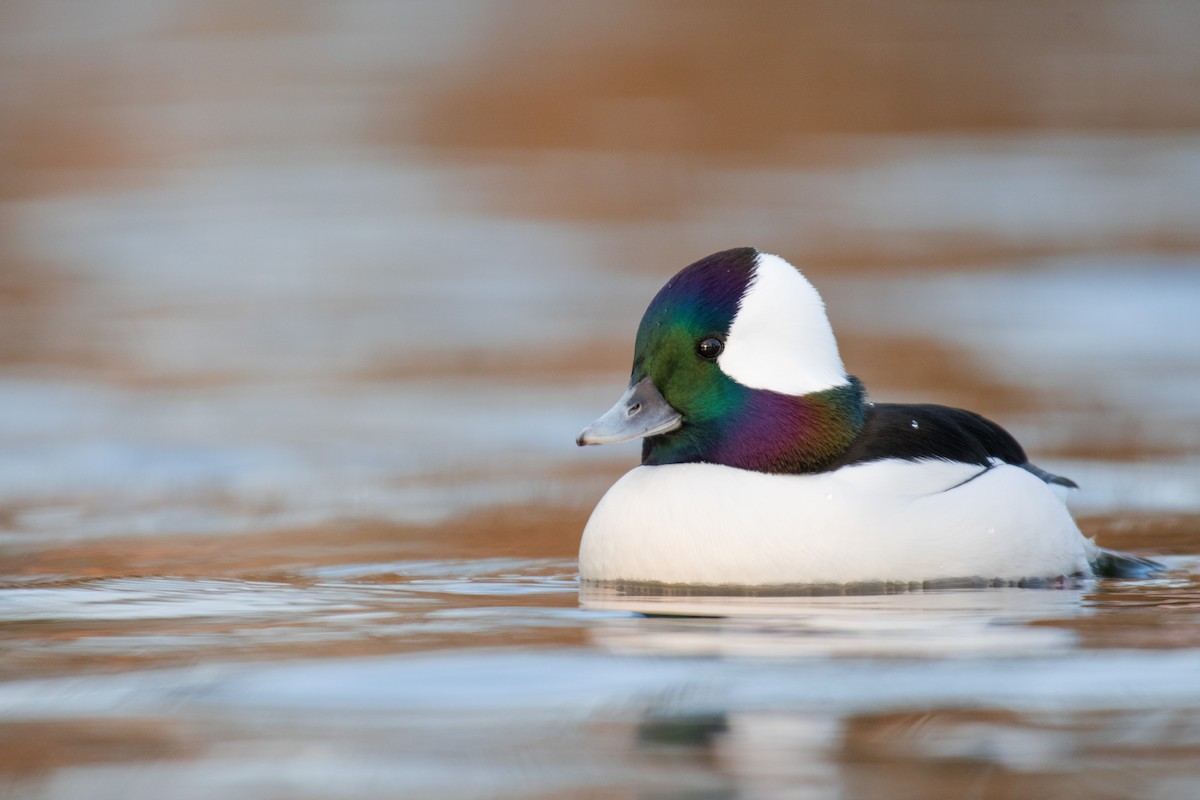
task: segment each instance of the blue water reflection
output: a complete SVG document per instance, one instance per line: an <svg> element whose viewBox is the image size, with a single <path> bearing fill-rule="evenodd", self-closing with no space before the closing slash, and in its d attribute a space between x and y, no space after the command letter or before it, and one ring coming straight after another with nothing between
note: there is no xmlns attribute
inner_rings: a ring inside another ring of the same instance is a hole
<svg viewBox="0 0 1200 800"><path fill-rule="evenodd" d="M693 797L1200 797L1200 358L1200 61L1198 8L1190 3L892 4L518 4L502 0L459 3L11 2L0 11L0 795L32 798ZM1163 557L1172 572L1149 582L1094 581L1056 590L942 590L899 594L757 598L630 595L578 587L574 554L588 508L637 457L636 446L581 453L572 438L627 379L635 325L663 279L705 253L749 243L787 256L821 288L848 364L876 399L966 404L1012 429L1039 463L1080 483L1072 507L1101 544Z"/></svg>

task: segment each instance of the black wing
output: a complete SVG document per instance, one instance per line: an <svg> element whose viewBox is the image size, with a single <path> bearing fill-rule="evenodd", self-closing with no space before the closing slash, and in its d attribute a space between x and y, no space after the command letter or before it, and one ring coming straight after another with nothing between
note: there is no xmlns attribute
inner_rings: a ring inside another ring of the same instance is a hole
<svg viewBox="0 0 1200 800"><path fill-rule="evenodd" d="M909 460L937 459L990 467L994 458L1025 469L1046 482L1074 488L1076 484L1069 479L1052 474L1030 463L1019 443L1002 427L980 415L969 411L932 404L881 404L867 405L864 429L847 450L842 453L829 469L888 458Z"/></svg>

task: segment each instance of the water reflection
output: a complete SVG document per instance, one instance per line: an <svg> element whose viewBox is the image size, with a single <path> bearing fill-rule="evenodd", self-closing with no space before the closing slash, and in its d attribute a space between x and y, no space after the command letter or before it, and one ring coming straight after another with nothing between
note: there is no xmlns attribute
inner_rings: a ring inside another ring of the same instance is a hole
<svg viewBox="0 0 1200 800"><path fill-rule="evenodd" d="M1076 636L1066 628L1037 627L1028 623L1075 618L1090 613L1083 588L1034 590L1010 588L966 590L941 590L888 594L812 597L751 597L626 595L615 589L583 585L579 601L584 609L627 611L650 617L614 618L597 622L590 632L596 643L618 653L778 657L827 656L900 657L904 656L953 657L1030 652L1062 652L1072 647Z"/></svg>
<svg viewBox="0 0 1200 800"><path fill-rule="evenodd" d="M7 658L7 668L31 675L39 662L52 676L0 682L0 737L45 743L65 765L41 767L54 777L35 797L74 797L91 784L133 798L155 796L163 781L185 781L182 797L254 797L248 786L305 787L300 796L351 797L383 792L396 780L418 794L469 796L498 791L520 795L597 790L832 798L894 786L893 794L1032 791L1058 786L1064 773L1090 792L1116 784L1136 794L1191 786L1200 739L1199 643L1180 647L1168 638L1200 624L1200 561L1174 558L1164 580L1096 582L1068 590L943 590L881 595L782 597L635 597L585 586L576 603L573 563L544 557L355 562L315 568L311 577L282 581L123 579L9 590L7 636L41 661ZM124 661L120 671L54 674L88 654ZM1130 650L1125 636L1150 622L1158 631Z"/></svg>
<svg viewBox="0 0 1200 800"><path fill-rule="evenodd" d="M878 399L962 404L1002 421L1049 467L1078 479L1083 529L1109 547L1162 555L1200 553L1200 364L1195 357L1200 143L1198 9L1189 3L904 4L560 4L546 8L493 0L463 4L162 2L52 3L0 3L0 795L36 798L484 797L1197 797L1200 756L1200 569L1184 557L1162 581L1094 583L1061 590L936 591L901 595L752 599L577 596L574 556L588 509L637 452L579 455L571 437L626 374L636 319L666 275L705 253L749 243L801 263L825 293L847 363Z"/></svg>

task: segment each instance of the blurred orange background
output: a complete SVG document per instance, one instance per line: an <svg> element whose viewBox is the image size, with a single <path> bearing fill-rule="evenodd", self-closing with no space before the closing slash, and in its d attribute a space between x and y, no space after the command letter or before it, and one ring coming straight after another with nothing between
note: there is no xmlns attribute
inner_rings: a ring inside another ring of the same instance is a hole
<svg viewBox="0 0 1200 800"><path fill-rule="evenodd" d="M1200 125L1200 8L1190 2L750 2L467 3L16 2L0 9L0 248L0 354L9 368L63 369L74 375L150 381L212 379L222 374L404 362L462 360L461 346L487 351L492 335L470 324L478 302L429 297L456 341L403 304L377 331L346 331L381 292L412 298L431 291L429 273L454 274L451 285L545 281L565 263L648 276L646 287L708 251L746 242L781 253L811 272L998 266L1055 255L1165 252L1194 254L1200 247L1196 133ZM591 338L587 325L560 333L571 343ZM496 312L510 334L527 320Z"/></svg>
<svg viewBox="0 0 1200 800"><path fill-rule="evenodd" d="M847 365L877 399L961 404L993 417L1019 437L1037 463L1082 484L1072 503L1085 532L1106 546L1166 555L1200 551L1200 3L1090 0L760 2L604 1L4 0L0 19L0 796L114 797L647 796L690 786L706 796L797 796L779 787L809 786L809 797L1176 796L1195 785L1196 566L1160 583L797 601L784 623L675 622L580 610L574 557L586 515L608 484L637 461L637 446L577 449L573 437L625 387L637 321L651 296L679 268L713 251L751 244L798 264L823 293ZM669 699L714 704L720 715L656 718Z"/></svg>

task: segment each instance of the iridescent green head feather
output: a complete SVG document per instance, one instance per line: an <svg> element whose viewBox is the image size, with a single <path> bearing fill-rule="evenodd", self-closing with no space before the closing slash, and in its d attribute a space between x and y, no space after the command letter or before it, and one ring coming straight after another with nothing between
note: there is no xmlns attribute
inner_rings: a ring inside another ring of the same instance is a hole
<svg viewBox="0 0 1200 800"><path fill-rule="evenodd" d="M580 435L580 444L610 442L644 435L643 462L649 465L705 461L764 472L804 472L818 469L845 449L863 424L863 393L860 383L844 374L820 299L805 279L783 260L745 247L710 255L682 270L653 298L638 328L629 392L603 419L603 430L593 427Z"/></svg>

